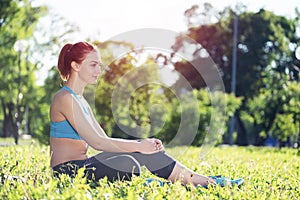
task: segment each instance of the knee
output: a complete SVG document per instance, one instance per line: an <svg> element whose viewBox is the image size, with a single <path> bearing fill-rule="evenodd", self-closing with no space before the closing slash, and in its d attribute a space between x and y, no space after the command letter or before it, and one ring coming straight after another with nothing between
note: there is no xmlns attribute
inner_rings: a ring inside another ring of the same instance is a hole
<svg viewBox="0 0 300 200"><path fill-rule="evenodd" d="M140 165L138 161L133 157L129 155L122 155L124 156L120 156L118 160L119 165L117 166L119 171L122 171L126 173L130 173L134 174L138 176L140 175Z"/></svg>

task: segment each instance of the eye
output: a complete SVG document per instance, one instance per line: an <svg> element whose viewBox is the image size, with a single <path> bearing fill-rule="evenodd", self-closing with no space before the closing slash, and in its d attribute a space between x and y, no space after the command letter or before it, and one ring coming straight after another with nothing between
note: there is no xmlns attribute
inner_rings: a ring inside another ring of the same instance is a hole
<svg viewBox="0 0 300 200"><path fill-rule="evenodd" d="M89 65L94 68L96 67L99 67L99 63L95 62L93 62Z"/></svg>

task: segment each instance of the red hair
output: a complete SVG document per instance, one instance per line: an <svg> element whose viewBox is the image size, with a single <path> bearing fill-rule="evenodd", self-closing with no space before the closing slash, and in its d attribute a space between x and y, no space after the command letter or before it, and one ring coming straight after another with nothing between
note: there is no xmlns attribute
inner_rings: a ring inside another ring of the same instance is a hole
<svg viewBox="0 0 300 200"><path fill-rule="evenodd" d="M97 51L95 47L91 44L87 42L77 42L79 43L72 44L68 43L64 45L64 46L61 50L59 56L57 68L63 81L67 81L70 76L72 67L71 66L72 61L74 61L79 64L81 64L89 53L93 51Z"/></svg>

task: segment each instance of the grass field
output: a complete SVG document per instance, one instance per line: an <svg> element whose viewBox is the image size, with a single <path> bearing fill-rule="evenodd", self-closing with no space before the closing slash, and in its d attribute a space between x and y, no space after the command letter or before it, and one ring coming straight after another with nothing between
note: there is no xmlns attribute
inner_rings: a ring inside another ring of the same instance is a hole
<svg viewBox="0 0 300 200"><path fill-rule="evenodd" d="M219 147L212 150L208 155L201 159L199 148L192 147L188 148L182 147L167 149L167 152L172 155L178 160L192 169L204 175L222 175L235 178L241 177L245 179L245 183L239 188L235 187L233 188L209 187L208 189L190 186L184 187L177 183L161 186L156 185L148 186L143 185L144 179L153 176L147 170L143 169L143 175L129 182L121 182L109 183L104 179L100 181L100 185L96 187L87 184L78 176L73 180L63 175L60 180L52 178L49 166L49 147L33 142L30 144L15 146L1 146L0 175L0 199L113 199L190 199L188 200L197 199L300 199L300 182L299 177L300 157L297 149L280 149L252 147ZM15 180L8 180L8 176L16 176L24 178L24 182L19 178ZM95 153L91 151L90 154Z"/></svg>

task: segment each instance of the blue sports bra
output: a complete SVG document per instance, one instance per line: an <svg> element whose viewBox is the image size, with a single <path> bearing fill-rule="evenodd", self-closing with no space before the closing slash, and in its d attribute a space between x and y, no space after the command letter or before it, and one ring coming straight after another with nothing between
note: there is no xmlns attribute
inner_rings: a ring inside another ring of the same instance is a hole
<svg viewBox="0 0 300 200"><path fill-rule="evenodd" d="M66 138L78 140L82 140L78 133L72 126L67 119L63 121L57 122L50 122L50 137L57 138ZM69 87L65 86L64 85L62 89L63 89L67 91L78 101L81 106L83 110L86 115L90 115L89 114L86 108L83 106L78 97Z"/></svg>
<svg viewBox="0 0 300 200"><path fill-rule="evenodd" d="M57 138L66 138L78 140L82 140L82 139L77 132L71 125L68 120L63 120L65 121L57 122L50 122L50 137Z"/></svg>

